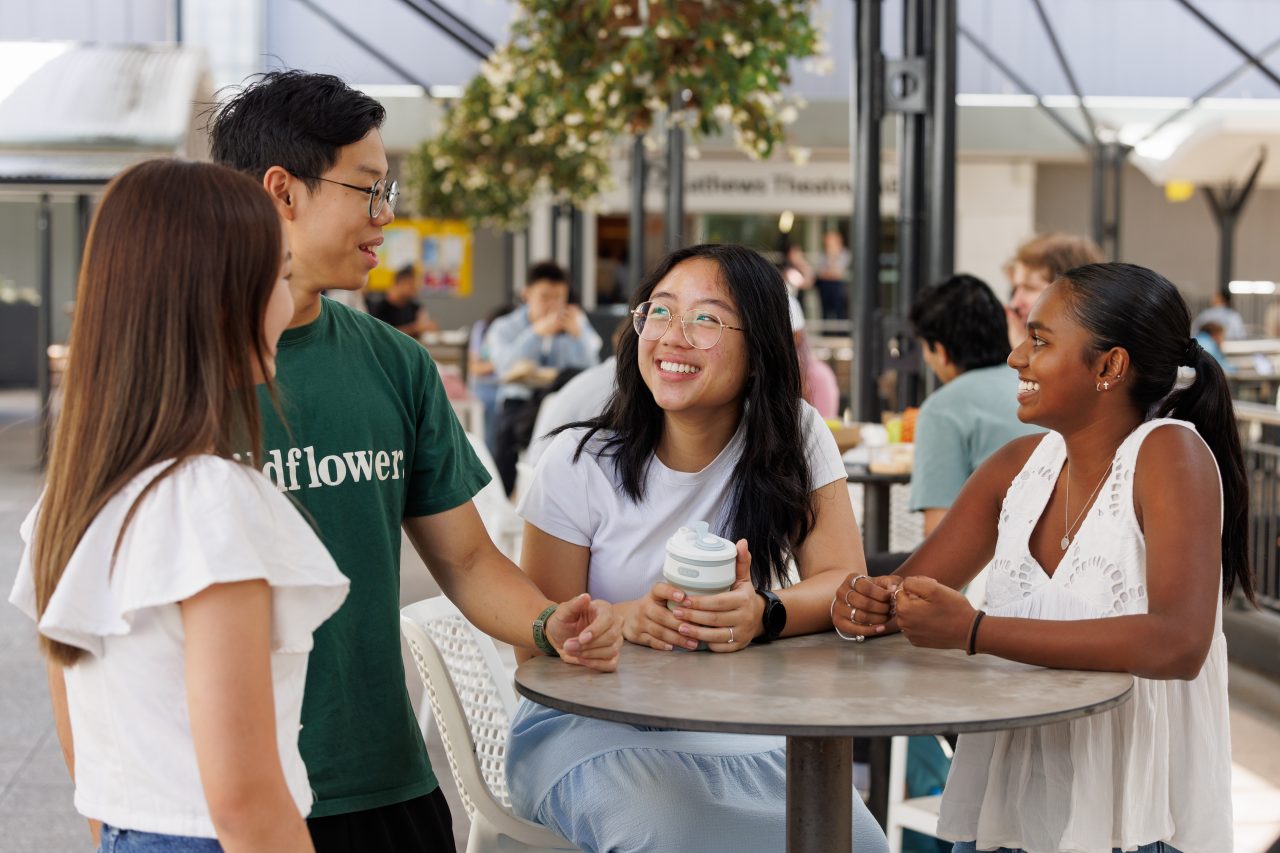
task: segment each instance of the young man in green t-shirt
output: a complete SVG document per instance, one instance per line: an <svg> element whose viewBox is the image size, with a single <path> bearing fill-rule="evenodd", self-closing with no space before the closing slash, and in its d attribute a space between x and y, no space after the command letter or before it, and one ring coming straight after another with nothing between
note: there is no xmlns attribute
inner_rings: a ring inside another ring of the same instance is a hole
<svg viewBox="0 0 1280 853"><path fill-rule="evenodd" d="M321 297L328 289L357 290L375 265L383 227L392 220L396 194L379 129L386 115L380 104L331 76L291 71L266 74L218 108L211 127L214 158L258 178L280 213L291 245L294 315L278 346L276 383L283 420L265 416L261 469L303 507L352 587L341 610L315 633L304 698L300 746L316 798L308 822L317 851L454 850L449 810L432 772L405 686L398 627L401 526L441 587L479 629L513 645L534 648L534 621L545 618L547 638L564 660L602 670L615 668L622 636L608 604L583 597L555 606L492 544L470 500L489 480L454 415L433 362L418 342L367 315Z"/></svg>

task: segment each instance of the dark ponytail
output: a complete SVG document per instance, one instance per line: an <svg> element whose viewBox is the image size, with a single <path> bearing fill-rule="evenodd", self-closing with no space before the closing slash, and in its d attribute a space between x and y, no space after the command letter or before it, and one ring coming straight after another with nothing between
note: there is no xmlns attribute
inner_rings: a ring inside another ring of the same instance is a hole
<svg viewBox="0 0 1280 853"><path fill-rule="evenodd" d="M1095 353L1118 347L1128 351L1131 370L1125 384L1135 404L1149 416L1178 418L1192 423L1213 454L1221 476L1223 492L1222 579L1224 598L1230 598L1237 583L1247 599L1256 603L1248 551L1248 484L1229 385L1220 364L1189 336L1191 316L1179 292L1167 279L1148 269L1131 264L1107 263L1075 267L1063 275L1068 305L1084 327L1094 336ZM1194 378L1187 387L1176 388L1180 366L1194 369Z"/></svg>

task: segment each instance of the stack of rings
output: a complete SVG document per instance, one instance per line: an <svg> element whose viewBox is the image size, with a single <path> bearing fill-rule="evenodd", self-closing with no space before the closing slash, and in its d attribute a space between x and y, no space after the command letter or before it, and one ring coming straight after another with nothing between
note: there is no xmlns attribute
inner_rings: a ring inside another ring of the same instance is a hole
<svg viewBox="0 0 1280 853"><path fill-rule="evenodd" d="M848 601L848 596L855 591L857 580L868 577L866 574L853 576L850 581L850 587L843 596L844 604L851 608L849 620L852 624L862 625L856 619L856 608ZM837 593L833 598L830 609L833 625L837 633L842 639L858 643L865 642L866 636L861 634L852 636L846 635L834 623L834 607L839 597Z"/></svg>

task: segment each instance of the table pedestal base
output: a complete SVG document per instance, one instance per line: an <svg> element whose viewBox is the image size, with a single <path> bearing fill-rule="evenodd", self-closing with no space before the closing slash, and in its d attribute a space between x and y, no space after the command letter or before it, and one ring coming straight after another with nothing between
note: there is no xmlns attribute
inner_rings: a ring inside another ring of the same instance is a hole
<svg viewBox="0 0 1280 853"><path fill-rule="evenodd" d="M852 850L852 739L840 737L801 737L791 736L787 738L786 809L787 818L786 841L787 853L833 853Z"/></svg>

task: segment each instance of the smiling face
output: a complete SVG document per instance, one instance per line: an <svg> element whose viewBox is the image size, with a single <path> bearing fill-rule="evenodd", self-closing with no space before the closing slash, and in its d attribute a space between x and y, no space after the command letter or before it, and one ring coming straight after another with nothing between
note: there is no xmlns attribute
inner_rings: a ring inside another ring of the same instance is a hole
<svg viewBox="0 0 1280 853"><path fill-rule="evenodd" d="M680 263L657 284L649 298L656 312L666 312L670 317L669 326L658 340L639 339L638 354L640 373L659 407L668 413L714 413L732 410L735 417L742 401L748 373L747 333L725 329L718 343L709 349L701 350L691 346L682 332L680 317L690 310L717 317L728 326L743 326L739 309L721 278L721 269L714 260L695 258Z"/></svg>
<svg viewBox="0 0 1280 853"><path fill-rule="evenodd" d="M1034 305L1028 319L1028 337L1011 352L1007 363L1018 372L1019 382L1017 415L1021 421L1064 432L1074 423L1091 420L1094 408L1103 398L1096 387L1107 356L1094 353L1092 336L1078 321L1066 302L1064 282L1059 282L1051 286Z"/></svg>
<svg viewBox="0 0 1280 853"><path fill-rule="evenodd" d="M353 290L361 288L378 262L375 249L383 242L382 229L393 220L393 213L385 207L374 220L369 217L369 196L357 190L320 180L314 190L307 190L299 179L293 183L296 215L286 223L294 254L294 274L310 290L340 289ZM336 163L320 177L360 187L371 187L389 171L381 134L374 129L359 141L340 149Z"/></svg>
<svg viewBox="0 0 1280 853"><path fill-rule="evenodd" d="M1013 264L1009 276L1012 287L1009 302L1009 308L1021 322L1026 322L1035 303L1051 284L1048 270L1044 268L1031 267L1020 261Z"/></svg>

